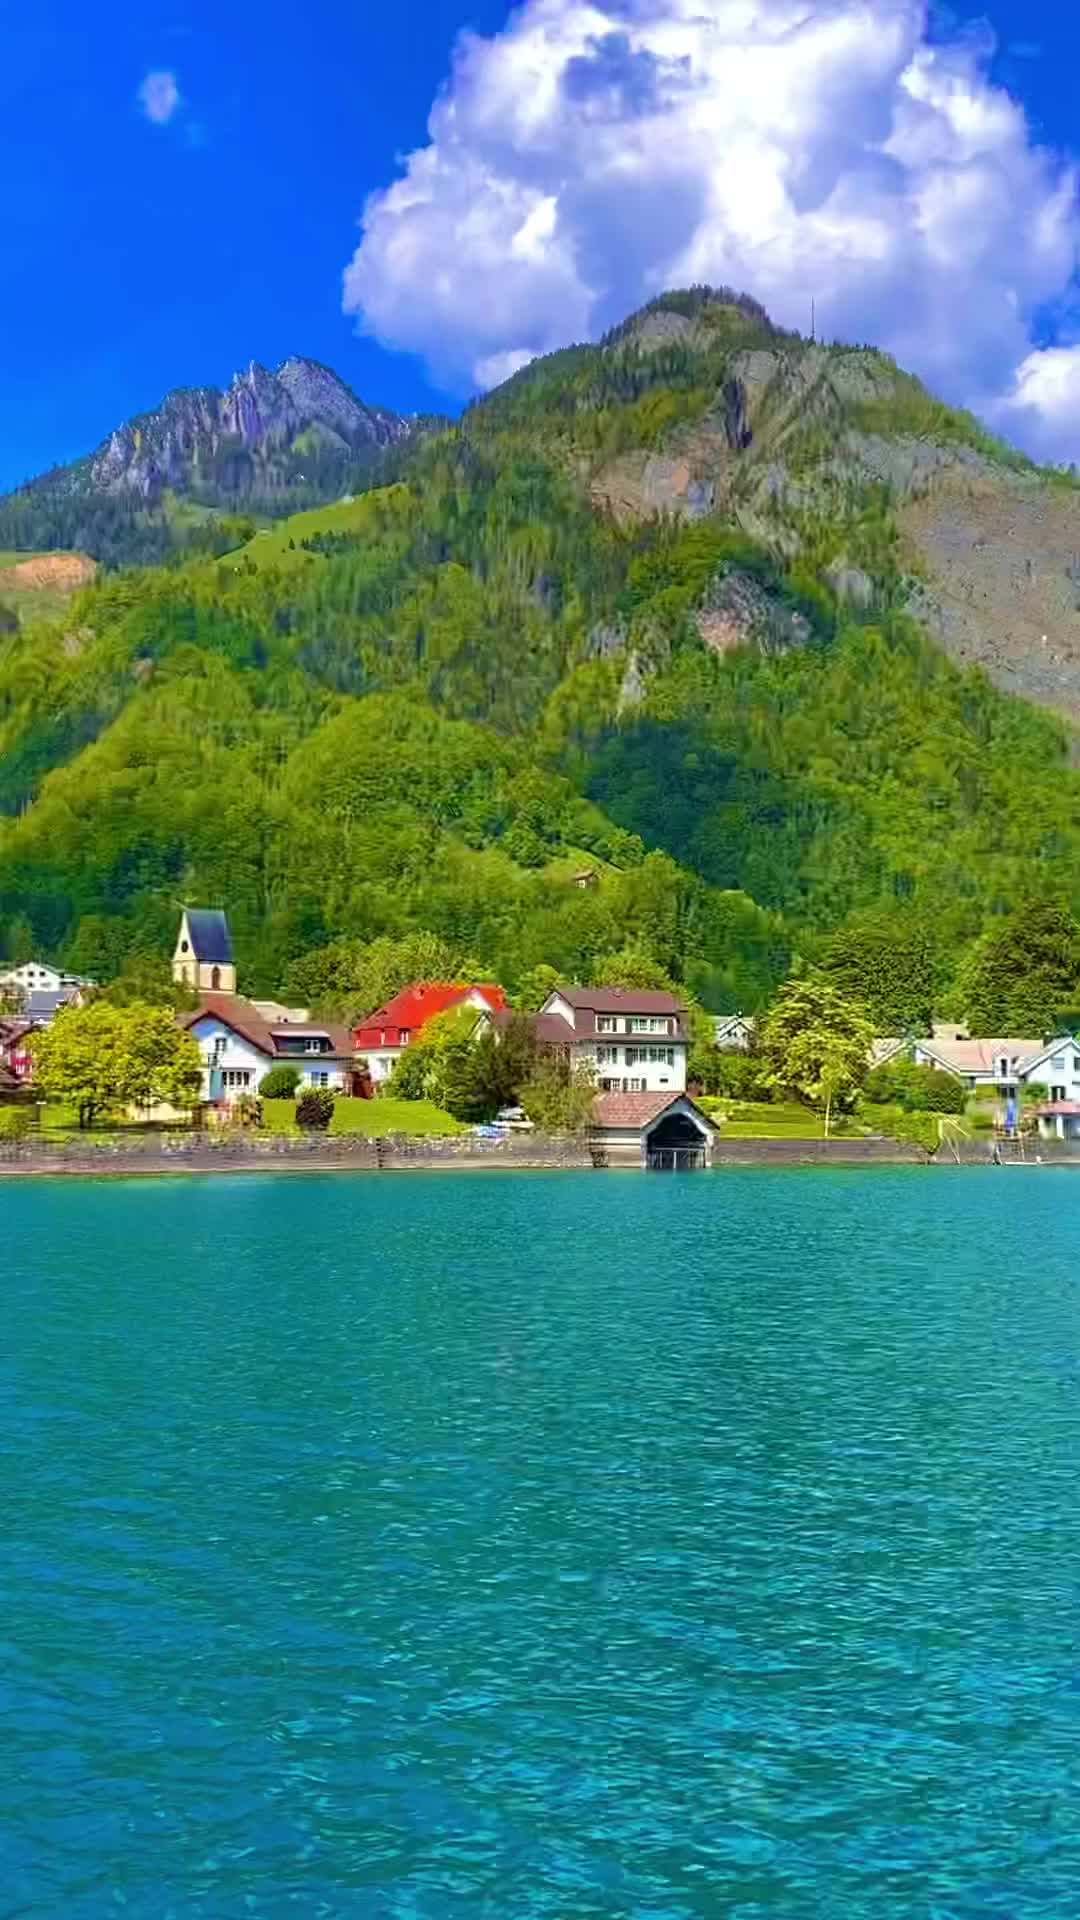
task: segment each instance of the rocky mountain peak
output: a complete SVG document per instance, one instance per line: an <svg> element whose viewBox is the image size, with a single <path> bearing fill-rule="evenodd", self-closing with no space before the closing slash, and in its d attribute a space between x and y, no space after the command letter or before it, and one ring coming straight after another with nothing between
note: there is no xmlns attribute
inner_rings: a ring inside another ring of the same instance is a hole
<svg viewBox="0 0 1080 1920"><path fill-rule="evenodd" d="M157 409L123 424L97 450L78 479L83 491L132 496L152 505L167 490L184 491L216 474L226 495L277 490L283 482L279 468L302 439L307 446L312 433L321 447L339 450L342 455L381 449L409 436L411 424L387 409L367 407L331 369L301 356L289 356L275 372L254 359L222 390L208 387L173 390Z"/></svg>

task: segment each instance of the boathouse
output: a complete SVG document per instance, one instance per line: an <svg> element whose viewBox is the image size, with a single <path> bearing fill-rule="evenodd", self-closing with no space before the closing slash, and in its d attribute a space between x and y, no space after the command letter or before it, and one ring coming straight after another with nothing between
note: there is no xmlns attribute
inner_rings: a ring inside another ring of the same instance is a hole
<svg viewBox="0 0 1080 1920"><path fill-rule="evenodd" d="M708 1115L686 1093L618 1093L599 1093L594 1100L590 1140L597 1163L612 1166L640 1166L655 1170L684 1171L711 1165L716 1129Z"/></svg>

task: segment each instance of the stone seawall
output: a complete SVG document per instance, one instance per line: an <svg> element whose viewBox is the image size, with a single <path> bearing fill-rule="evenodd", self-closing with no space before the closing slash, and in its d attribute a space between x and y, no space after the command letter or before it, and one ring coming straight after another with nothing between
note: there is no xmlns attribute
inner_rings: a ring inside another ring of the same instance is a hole
<svg viewBox="0 0 1080 1920"><path fill-rule="evenodd" d="M521 1135L489 1140L467 1134L438 1138L295 1135L220 1135L202 1134L73 1137L60 1141L40 1141L31 1137L0 1144L0 1175L158 1175L163 1174L300 1170L372 1170L417 1167L483 1166L529 1168L593 1166L589 1148L577 1140Z"/></svg>
<svg viewBox="0 0 1080 1920"><path fill-rule="evenodd" d="M582 1139L521 1135L489 1140L469 1134L441 1138L277 1135L217 1135L199 1134L71 1137L61 1141L21 1140L0 1142L0 1176L65 1175L121 1176L271 1171L365 1171L446 1168L590 1168L602 1164ZM741 1166L817 1166L926 1165L927 1157L917 1146L880 1137L830 1140L761 1138L727 1139L719 1137L713 1153L716 1170ZM1027 1146L1027 1161L1080 1166L1080 1143L1044 1142ZM961 1142L959 1164L992 1165L992 1146L987 1140ZM958 1163L952 1152L938 1152L933 1165L949 1167Z"/></svg>

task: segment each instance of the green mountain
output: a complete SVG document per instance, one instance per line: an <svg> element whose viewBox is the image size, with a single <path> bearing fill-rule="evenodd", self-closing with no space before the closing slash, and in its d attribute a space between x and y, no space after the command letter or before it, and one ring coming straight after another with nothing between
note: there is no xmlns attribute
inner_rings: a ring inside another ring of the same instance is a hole
<svg viewBox="0 0 1080 1920"><path fill-rule="evenodd" d="M663 297L600 343L536 361L442 432L414 435L398 452L394 481L254 529L233 550L164 567L105 571L58 615L0 634L0 941L13 953L29 942L92 975L170 940L178 898L228 906L247 986L267 990L318 976L305 957L336 942L425 932L513 985L540 963L581 975L629 943L718 1007L759 1002L799 953L886 951L902 975L919 955L910 1013L945 998L979 935L1034 896L1080 908L1080 786L1068 717L1080 707L1080 629L1070 571L1080 550L1080 496L1063 476L1041 473L872 350L823 346L777 330L751 300L703 288Z"/></svg>

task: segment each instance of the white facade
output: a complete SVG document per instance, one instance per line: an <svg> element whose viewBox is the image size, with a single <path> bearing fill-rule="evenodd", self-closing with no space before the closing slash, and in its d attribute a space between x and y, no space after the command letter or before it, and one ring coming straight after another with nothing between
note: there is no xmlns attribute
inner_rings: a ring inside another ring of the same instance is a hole
<svg viewBox="0 0 1080 1920"><path fill-rule="evenodd" d="M1027 1063L1023 1075L1024 1084L1046 1085L1048 1091L1048 1098L1051 1103L1080 1103L1080 1041L1073 1035L1059 1037L1049 1044L1042 1054Z"/></svg>
<svg viewBox="0 0 1080 1920"><path fill-rule="evenodd" d="M201 1097L202 1102L221 1101L228 1105L245 1096L256 1096L261 1079L275 1065L289 1065L299 1072L301 1086L324 1087L337 1093L347 1090L348 1072L337 1060L321 1062L317 1055L289 1057L275 1056L264 1051L217 1016L207 1013L189 1028L197 1042L203 1062Z"/></svg>
<svg viewBox="0 0 1080 1920"><path fill-rule="evenodd" d="M685 1091L688 1043L680 1033L678 1018L670 1013L636 1013L631 1009L616 1012L576 1010L556 989L544 1004L541 1014L558 1016L574 1031L567 1037L574 1065L583 1067L592 1073L598 1092L652 1093Z"/></svg>
<svg viewBox="0 0 1080 1920"><path fill-rule="evenodd" d="M81 977L58 969L47 963L29 961L0 974L0 987L13 989L22 993L54 993L93 984Z"/></svg>
<svg viewBox="0 0 1080 1920"><path fill-rule="evenodd" d="M727 1016L717 1016L714 1020L714 1046L721 1051L748 1051L754 1043L756 1024L754 1018L738 1014Z"/></svg>

